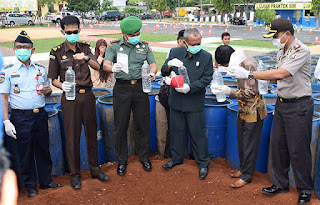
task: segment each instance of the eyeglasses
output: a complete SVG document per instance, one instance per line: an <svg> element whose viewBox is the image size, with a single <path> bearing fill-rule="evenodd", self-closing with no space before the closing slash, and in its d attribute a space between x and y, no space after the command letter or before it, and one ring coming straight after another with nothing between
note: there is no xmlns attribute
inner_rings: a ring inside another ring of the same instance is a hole
<svg viewBox="0 0 320 205"><path fill-rule="evenodd" d="M25 45L23 46L18 45L14 47L16 48L15 49L19 50L20 49L27 49L28 50L32 48L33 47L29 45Z"/></svg>
<svg viewBox="0 0 320 205"><path fill-rule="evenodd" d="M79 32L79 30L76 30L72 31L64 31L65 34L69 35L74 34L78 34Z"/></svg>

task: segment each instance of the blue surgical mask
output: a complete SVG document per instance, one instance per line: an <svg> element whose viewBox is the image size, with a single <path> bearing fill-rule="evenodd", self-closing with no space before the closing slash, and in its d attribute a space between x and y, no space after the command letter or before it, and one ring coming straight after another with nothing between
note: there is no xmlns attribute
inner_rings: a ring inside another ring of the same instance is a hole
<svg viewBox="0 0 320 205"><path fill-rule="evenodd" d="M192 54L197 54L201 49L201 45L195 46L189 46L187 43L188 42L184 42L187 44L185 45L188 45L188 51Z"/></svg>
<svg viewBox="0 0 320 205"><path fill-rule="evenodd" d="M67 41L71 44L72 44L76 43L79 39L79 33L77 34L70 34L72 35L65 34L65 37Z"/></svg>
<svg viewBox="0 0 320 205"><path fill-rule="evenodd" d="M25 62L29 59L30 59L31 54L31 50L25 49L17 49L19 50L15 50L15 54L17 58L23 62Z"/></svg>
<svg viewBox="0 0 320 205"><path fill-rule="evenodd" d="M133 37L128 37L128 41L130 44L135 45L139 43L140 39L140 34L139 36Z"/></svg>

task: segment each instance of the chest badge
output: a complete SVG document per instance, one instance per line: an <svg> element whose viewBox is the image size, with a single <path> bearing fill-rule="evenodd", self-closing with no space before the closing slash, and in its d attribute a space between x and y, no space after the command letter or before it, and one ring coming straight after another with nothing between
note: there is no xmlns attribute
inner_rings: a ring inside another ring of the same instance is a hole
<svg viewBox="0 0 320 205"><path fill-rule="evenodd" d="M136 48L140 48L139 44L138 46L137 44Z"/></svg>
<svg viewBox="0 0 320 205"><path fill-rule="evenodd" d="M200 62L198 60L196 63L197 68L200 64Z"/></svg>
<svg viewBox="0 0 320 205"><path fill-rule="evenodd" d="M142 48L145 48L145 45L143 45Z"/></svg>
<svg viewBox="0 0 320 205"><path fill-rule="evenodd" d="M42 72L41 74L40 69L38 69L37 77L38 76L42 76Z"/></svg>
<svg viewBox="0 0 320 205"><path fill-rule="evenodd" d="M119 50L121 53L123 50L123 48L121 46Z"/></svg>
<svg viewBox="0 0 320 205"><path fill-rule="evenodd" d="M20 89L16 83L15 86L13 90L15 91L13 92L17 94L20 93Z"/></svg>
<svg viewBox="0 0 320 205"><path fill-rule="evenodd" d="M66 60L67 58L68 57L64 55L63 57L62 55L62 60Z"/></svg>

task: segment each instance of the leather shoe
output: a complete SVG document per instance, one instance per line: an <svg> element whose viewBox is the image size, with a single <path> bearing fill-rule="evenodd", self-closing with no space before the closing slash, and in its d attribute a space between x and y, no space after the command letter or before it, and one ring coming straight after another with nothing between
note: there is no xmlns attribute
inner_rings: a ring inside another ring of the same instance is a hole
<svg viewBox="0 0 320 205"><path fill-rule="evenodd" d="M38 195L38 190L36 189L30 189L32 190L28 190L28 197L30 198L36 195Z"/></svg>
<svg viewBox="0 0 320 205"><path fill-rule="evenodd" d="M241 171L237 170L234 171L229 175L233 178L240 178L242 174Z"/></svg>
<svg viewBox="0 0 320 205"><path fill-rule="evenodd" d="M95 176L92 176L93 179L97 179L102 182L104 182L108 180L109 180L110 177L104 173L102 171L101 173Z"/></svg>
<svg viewBox="0 0 320 205"><path fill-rule="evenodd" d="M124 164L118 164L117 170L117 174L121 176L125 175L126 173L126 165Z"/></svg>
<svg viewBox="0 0 320 205"><path fill-rule="evenodd" d="M77 190L81 188L81 181L79 180L71 180L70 186L74 189Z"/></svg>
<svg viewBox="0 0 320 205"><path fill-rule="evenodd" d="M143 166L143 169L147 171L151 171L152 169L152 165L150 161L148 159L147 161L141 162Z"/></svg>
<svg viewBox="0 0 320 205"><path fill-rule="evenodd" d="M200 168L199 171L199 176L201 180L202 180L206 178L208 174L208 167L204 167L206 168Z"/></svg>
<svg viewBox="0 0 320 205"><path fill-rule="evenodd" d="M309 204L309 203L311 199L311 194L304 193L300 193L299 198L297 204Z"/></svg>
<svg viewBox="0 0 320 205"><path fill-rule="evenodd" d="M47 185L40 185L39 188L43 190L51 188L56 188L61 187L64 185L60 183L56 183L52 182Z"/></svg>
<svg viewBox="0 0 320 205"><path fill-rule="evenodd" d="M239 179L235 181L230 185L230 187L235 188L239 188L244 187L247 183L247 182L241 179Z"/></svg>
<svg viewBox="0 0 320 205"><path fill-rule="evenodd" d="M289 189L287 189L289 188L281 189L275 185L270 186L272 187L263 188L261 191L265 194L270 195L275 195L279 193L288 193L289 191Z"/></svg>
<svg viewBox="0 0 320 205"><path fill-rule="evenodd" d="M163 165L162 164L162 168L166 170L171 169L177 165L183 164L181 163L174 163L171 159L170 161Z"/></svg>

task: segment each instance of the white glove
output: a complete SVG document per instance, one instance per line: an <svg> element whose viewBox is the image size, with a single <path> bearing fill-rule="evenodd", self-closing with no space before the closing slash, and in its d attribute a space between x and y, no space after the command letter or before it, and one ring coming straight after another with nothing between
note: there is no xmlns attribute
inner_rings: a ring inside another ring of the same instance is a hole
<svg viewBox="0 0 320 205"><path fill-rule="evenodd" d="M183 66L183 62L176 58L173 59L168 62L168 66L171 67L179 67Z"/></svg>
<svg viewBox="0 0 320 205"><path fill-rule="evenodd" d="M190 90L190 86L188 84L184 84L182 88L175 88L176 91L182 93L187 94Z"/></svg>
<svg viewBox="0 0 320 205"><path fill-rule="evenodd" d="M71 83L64 81L62 84L62 89L64 92L68 92L71 91L72 86Z"/></svg>
<svg viewBox="0 0 320 205"><path fill-rule="evenodd" d="M120 72L123 67L124 66L120 63L115 63L112 68L112 72L115 73L116 73Z"/></svg>
<svg viewBox="0 0 320 205"><path fill-rule="evenodd" d="M168 77L164 77L163 80L165 83L165 84L170 85L171 83L172 78Z"/></svg>
<svg viewBox="0 0 320 205"><path fill-rule="evenodd" d="M225 85L223 85L211 84L211 92L216 95L222 94L225 95L229 96L231 91L231 88Z"/></svg>
<svg viewBox="0 0 320 205"><path fill-rule="evenodd" d="M2 123L4 123L5 129L6 134L14 139L17 139L16 135L16 131L14 125L9 121L11 120L6 120Z"/></svg>
<svg viewBox="0 0 320 205"><path fill-rule="evenodd" d="M235 66L231 67L228 67L227 70L227 75L230 76L234 76L236 78L243 79L247 79L249 75L250 71L249 71L244 68L240 66Z"/></svg>

